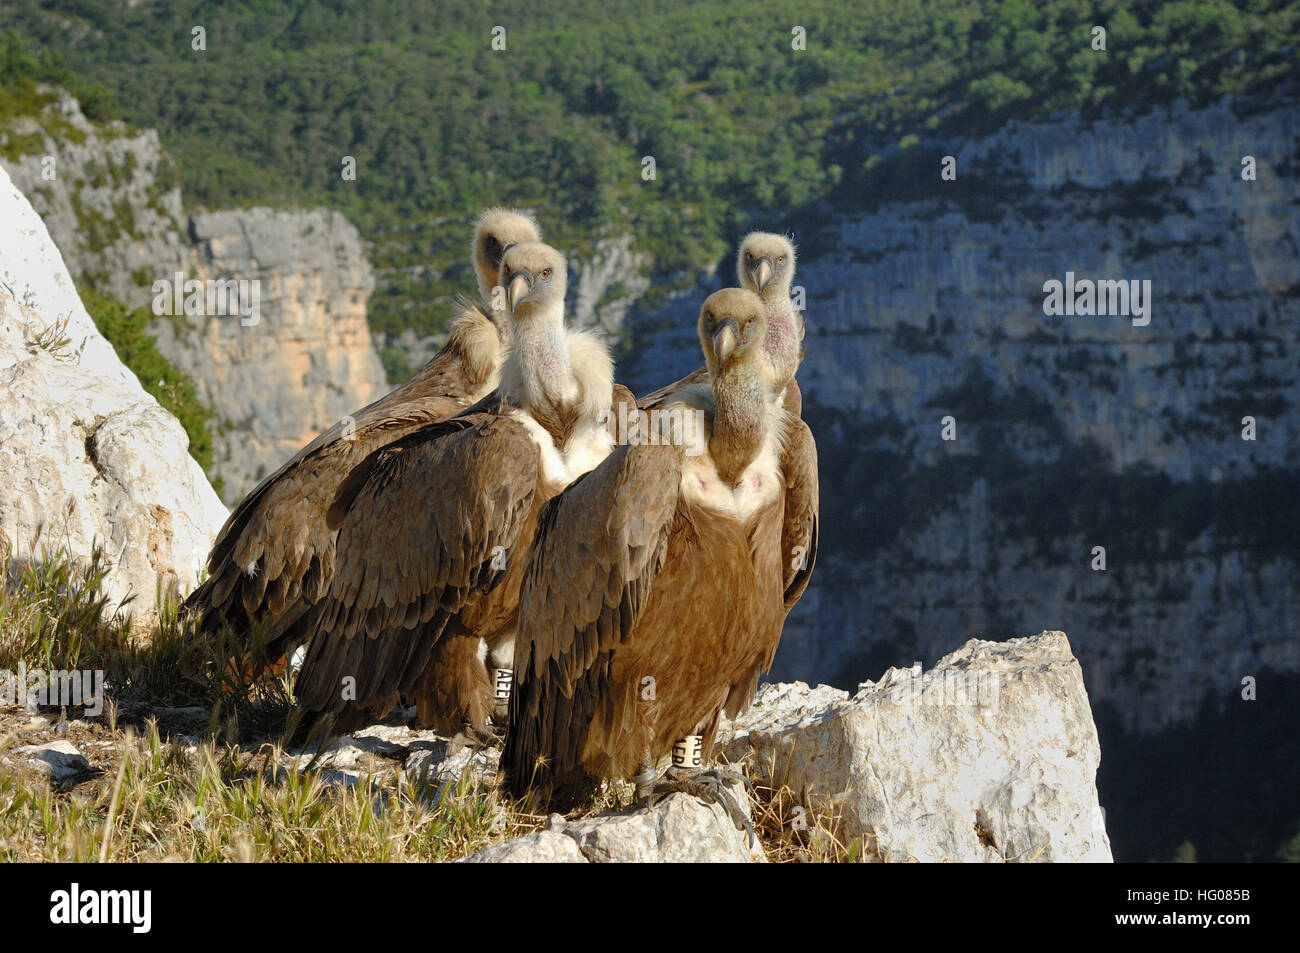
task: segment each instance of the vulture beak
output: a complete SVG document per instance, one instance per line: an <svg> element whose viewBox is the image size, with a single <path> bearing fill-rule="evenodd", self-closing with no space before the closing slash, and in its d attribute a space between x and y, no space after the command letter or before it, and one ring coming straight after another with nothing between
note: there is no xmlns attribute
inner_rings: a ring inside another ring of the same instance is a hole
<svg viewBox="0 0 1300 953"><path fill-rule="evenodd" d="M511 312L515 311L519 302L532 290L532 275L524 270L514 274L510 279L507 289L508 302Z"/></svg>
<svg viewBox="0 0 1300 953"><path fill-rule="evenodd" d="M760 295L767 284L772 278L774 271L773 263L770 257L766 256L762 256L758 260L751 271L751 277Z"/></svg>
<svg viewBox="0 0 1300 953"><path fill-rule="evenodd" d="M712 347L719 367L723 366L737 347L739 340L739 330L738 325L734 318L728 317L723 320L714 331L712 339Z"/></svg>

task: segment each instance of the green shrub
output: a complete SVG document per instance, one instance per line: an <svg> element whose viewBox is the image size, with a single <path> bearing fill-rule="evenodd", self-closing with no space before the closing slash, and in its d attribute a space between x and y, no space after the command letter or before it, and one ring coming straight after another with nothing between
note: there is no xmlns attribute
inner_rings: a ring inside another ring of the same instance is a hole
<svg viewBox="0 0 1300 953"><path fill-rule="evenodd" d="M122 302L88 288L81 288L81 298L99 330L112 345L123 363L135 373L145 390L178 419L189 436L189 452L206 471L211 467L213 458L212 425L213 412L199 400L193 381L174 367L159 350L146 328L152 317L145 308L130 310Z"/></svg>

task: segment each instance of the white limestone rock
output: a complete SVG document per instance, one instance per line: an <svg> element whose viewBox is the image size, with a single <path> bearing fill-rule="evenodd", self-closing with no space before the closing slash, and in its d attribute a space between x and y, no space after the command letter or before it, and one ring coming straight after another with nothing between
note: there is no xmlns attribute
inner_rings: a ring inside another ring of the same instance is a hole
<svg viewBox="0 0 1300 953"><path fill-rule="evenodd" d="M694 796L678 793L670 795L652 809L645 809L565 823L557 829L574 840L586 858L597 863L747 863L754 859L745 832L738 830L721 804L707 804ZM735 788L731 792L748 811L748 800ZM761 848L754 844L753 851L761 859Z"/></svg>
<svg viewBox="0 0 1300 953"><path fill-rule="evenodd" d="M517 837L501 843L492 845L462 859L462 863L588 863L587 859L573 839L557 832L547 830Z"/></svg>
<svg viewBox="0 0 1300 953"><path fill-rule="evenodd" d="M502 862L685 863L744 863L765 860L760 846L748 844L746 834L737 829L721 805L709 804L689 795L676 792L652 808L613 813L578 821L566 821L560 814L551 815L545 830L488 847L464 859L473 863ZM748 800L739 784L730 791L748 815Z"/></svg>
<svg viewBox="0 0 1300 953"><path fill-rule="evenodd" d="M20 747L13 753L21 758L29 765L46 773L52 783L62 784L81 779L89 775L93 769L83 754L72 743L65 741L56 741L43 744Z"/></svg>
<svg viewBox="0 0 1300 953"><path fill-rule="evenodd" d="M1045 632L1037 636L1000 642L972 640L927 671L890 669L878 683L864 683L852 698L834 688L781 685L763 686L753 707L720 742L721 751L733 762L749 756L751 776L806 798L805 808L835 818L845 839L863 838L868 855L891 861L1112 861L1095 782L1100 750L1082 675L1063 632Z"/></svg>
<svg viewBox="0 0 1300 953"><path fill-rule="evenodd" d="M0 545L16 561L44 558L46 552L61 549L76 560L88 557L96 543L102 545L111 569L104 588L114 609L133 596L128 610L137 614L155 609L159 583L184 593L195 585L212 541L228 513L188 450L188 438L178 421L147 394L95 327L81 303L61 257L38 214L0 168L0 320L0 470ZM65 320L69 345L52 353L35 343L42 332Z"/></svg>

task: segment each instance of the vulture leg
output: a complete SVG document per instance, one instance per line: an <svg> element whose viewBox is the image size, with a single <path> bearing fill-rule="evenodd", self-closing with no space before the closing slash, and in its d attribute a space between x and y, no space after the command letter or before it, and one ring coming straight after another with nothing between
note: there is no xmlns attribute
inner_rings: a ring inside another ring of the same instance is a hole
<svg viewBox="0 0 1300 953"><path fill-rule="evenodd" d="M447 735L464 736L465 743L488 745L497 743L488 722L494 707L493 688L479 653L480 639L470 633L448 629L432 650L424 669L410 694L416 699L419 719L424 726L433 728Z"/></svg>
<svg viewBox="0 0 1300 953"><path fill-rule="evenodd" d="M658 778L655 768L655 762L647 748L640 761L635 779L635 800L648 808L653 807L654 801L654 791Z"/></svg>
<svg viewBox="0 0 1300 953"><path fill-rule="evenodd" d="M471 724L466 724L448 742L447 753L449 757L466 747L473 749L491 748L499 744L504 740L504 733L492 727L479 728Z"/></svg>
<svg viewBox="0 0 1300 953"><path fill-rule="evenodd" d="M673 766L668 768L663 776L647 785L643 781L644 773L637 775L637 796L647 798L650 806L670 793L685 793L699 798L707 803L719 803L725 809L738 830L746 832L749 845L756 843L756 837L751 821L727 789L739 781L752 788L750 782L740 773L718 766L710 769Z"/></svg>

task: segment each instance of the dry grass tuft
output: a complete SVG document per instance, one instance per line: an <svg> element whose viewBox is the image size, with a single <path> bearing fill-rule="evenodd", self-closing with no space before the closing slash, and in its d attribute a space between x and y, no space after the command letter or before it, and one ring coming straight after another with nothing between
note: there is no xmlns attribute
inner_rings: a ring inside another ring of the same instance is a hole
<svg viewBox="0 0 1300 953"><path fill-rule="evenodd" d="M493 842L537 829L540 819L515 815L496 787L479 783L468 773L445 787L414 782L401 772L348 785L327 782L328 772L295 770L282 766L283 753L270 743L252 751L210 740L194 745L164 741L152 725L145 735L118 737L117 765L68 794L25 782L15 774L0 774L0 861L190 861L371 862L444 861L462 857Z"/></svg>

